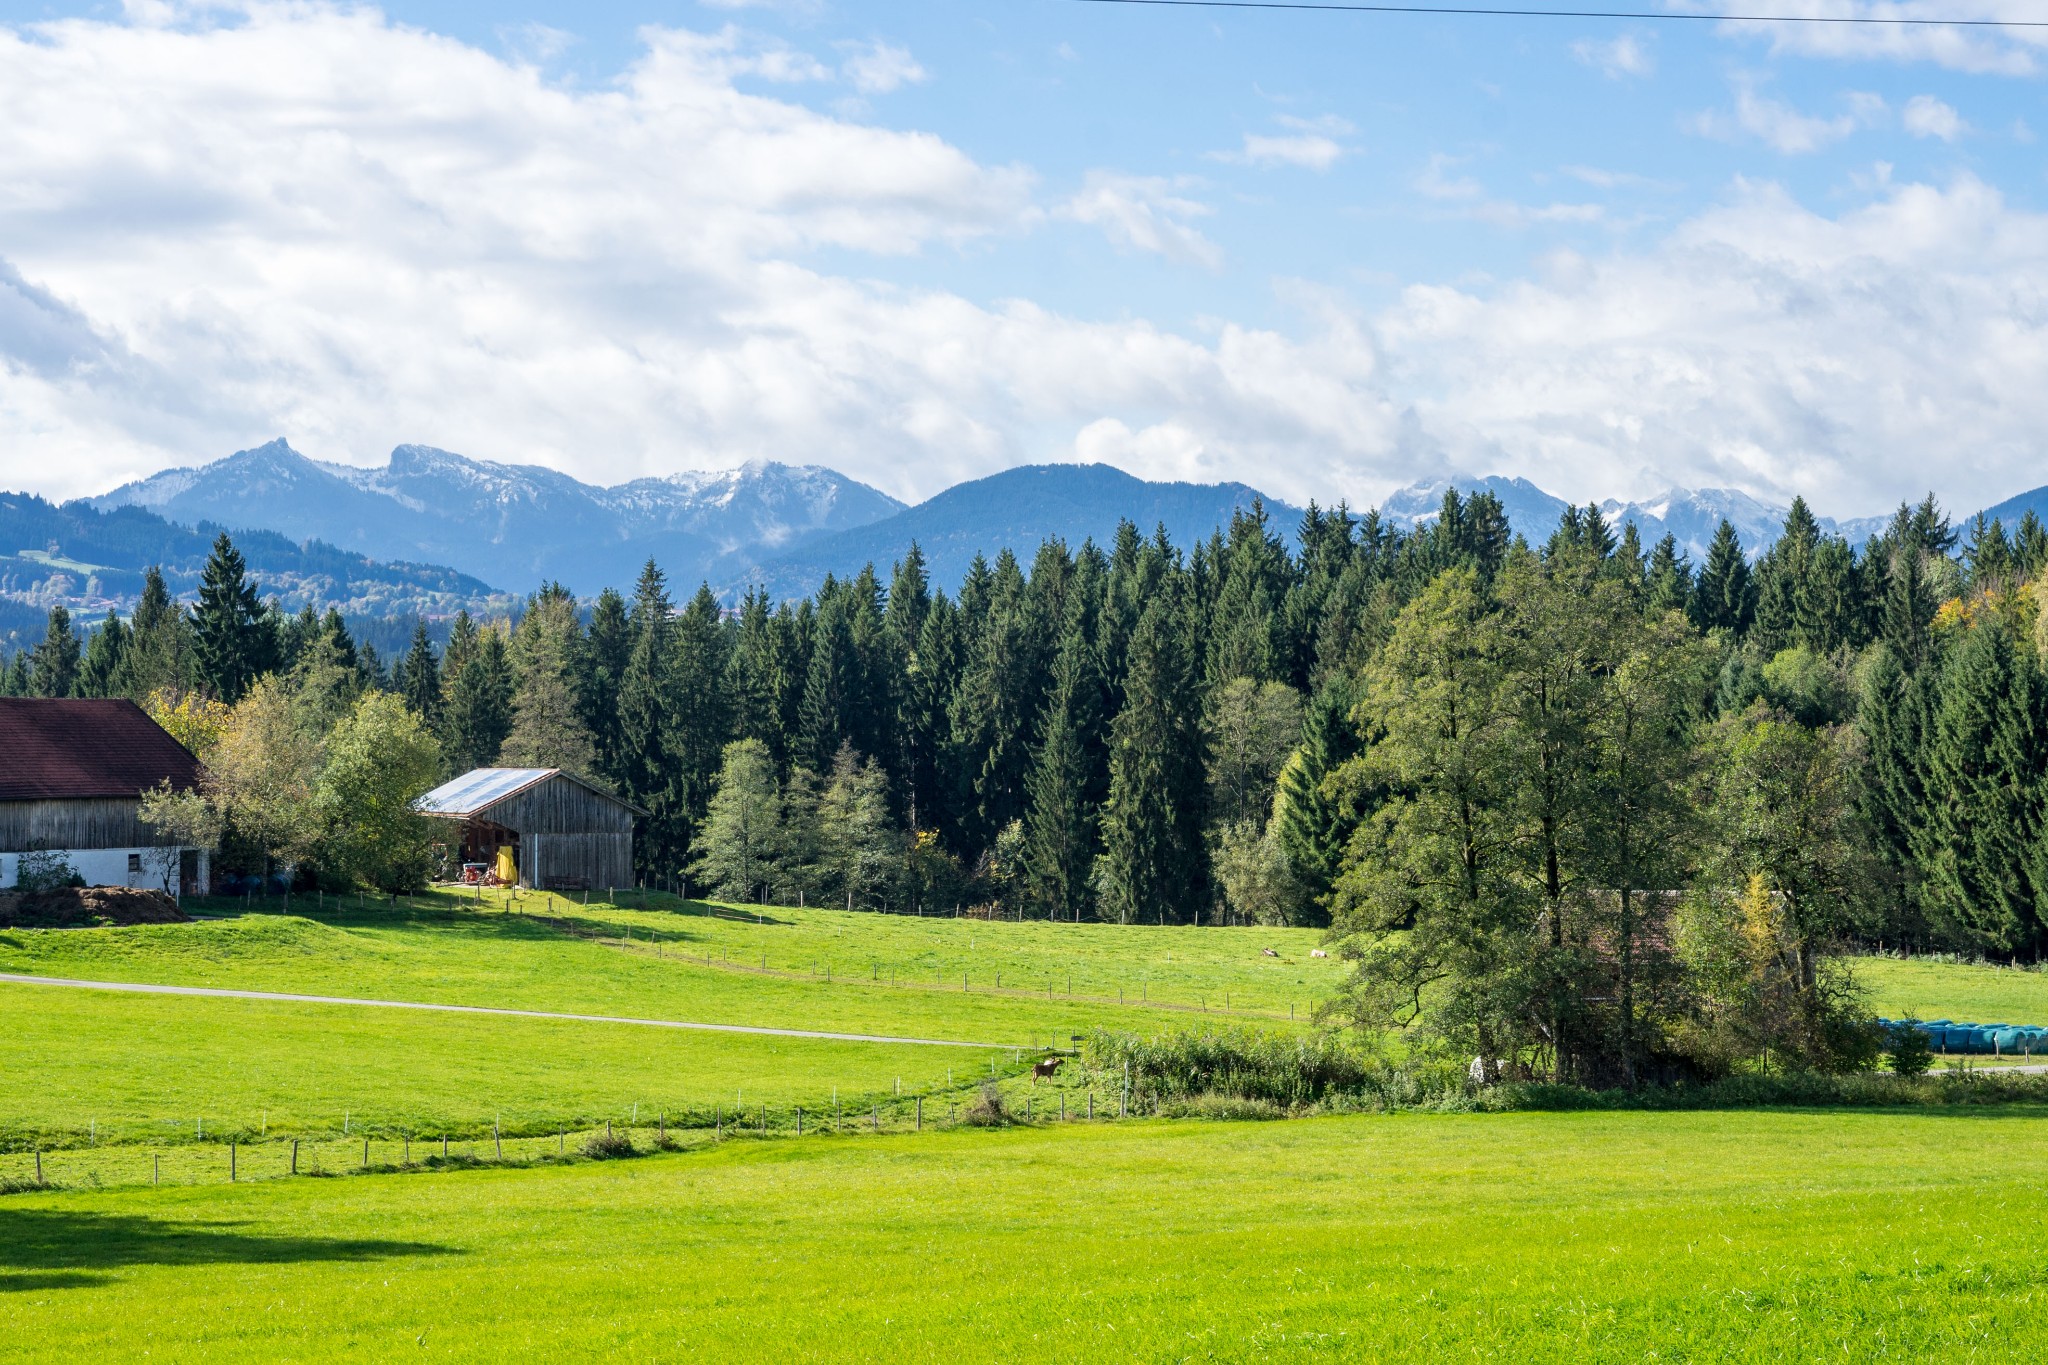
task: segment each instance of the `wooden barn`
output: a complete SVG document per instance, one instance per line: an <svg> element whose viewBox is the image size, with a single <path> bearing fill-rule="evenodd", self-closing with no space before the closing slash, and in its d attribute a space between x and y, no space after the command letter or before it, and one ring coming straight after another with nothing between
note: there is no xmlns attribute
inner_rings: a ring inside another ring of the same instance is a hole
<svg viewBox="0 0 2048 1365"><path fill-rule="evenodd" d="M167 846L138 818L142 793L168 782L181 791L195 788L200 780L197 759L131 700L0 698L0 889L16 885L20 854L35 849L57 851L87 884L153 888L203 894L208 888L210 850Z"/></svg>
<svg viewBox="0 0 2048 1365"><path fill-rule="evenodd" d="M559 768L478 768L427 793L413 803L421 813L451 822L457 827L453 860L474 874L487 870L501 881L536 889L575 889L631 886L634 880L632 844L633 819L647 812Z"/></svg>

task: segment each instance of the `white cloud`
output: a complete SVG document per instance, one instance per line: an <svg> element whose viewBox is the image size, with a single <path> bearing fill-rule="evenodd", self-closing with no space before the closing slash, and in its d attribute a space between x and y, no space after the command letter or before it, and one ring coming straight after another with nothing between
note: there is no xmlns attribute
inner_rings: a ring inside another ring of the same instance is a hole
<svg viewBox="0 0 2048 1365"><path fill-rule="evenodd" d="M1442 153L1435 153L1415 180L1415 188L1426 197L1438 200L1468 200L1481 198L1485 188L1474 178L1452 173L1452 169L1461 160Z"/></svg>
<svg viewBox="0 0 2048 1365"><path fill-rule="evenodd" d="M2031 28L1960 27L1931 24L1774 23L1766 21L1732 21L1717 26L1722 35L1766 39L1773 54L1861 61L1923 62L1972 73L2024 76L2039 72L2041 52L2048 47L2048 31ZM1771 10L1788 16L1941 19L1954 18L1954 6L1939 0L1785 0ZM2029 0L1973 0L1968 17L2034 23L2041 16Z"/></svg>
<svg viewBox="0 0 2048 1365"><path fill-rule="evenodd" d="M877 40L866 44L854 43L842 44L840 49L847 54L841 65L842 75L863 94L880 94L892 92L904 85L922 83L930 77L907 49Z"/></svg>
<svg viewBox="0 0 2048 1365"><path fill-rule="evenodd" d="M1579 61L1600 70L1611 79L1647 77L1655 72L1655 61L1646 47L1632 35L1622 35L1610 41L1582 40L1573 43L1571 50Z"/></svg>
<svg viewBox="0 0 2048 1365"><path fill-rule="evenodd" d="M1293 131L1282 135L1246 133L1239 149L1210 153L1210 160L1263 167L1287 166L1321 171L1329 169L1350 150L1340 139L1355 132L1355 126L1336 115L1312 119L1283 115L1276 120Z"/></svg>
<svg viewBox="0 0 2048 1365"><path fill-rule="evenodd" d="M2035 381L2048 357L2048 217L2014 210L1991 188L1967 177L1946 188L1905 184L1836 219L1812 214L1773 185L1740 185L1733 200L1684 224L1654 251L1597 259L1560 254L1546 279L1510 284L1490 294L1438 287L1412 287L1375 328L1391 385L1424 384L1432 395L1418 410L1456 466L1519 472L1571 495L1645 494L1669 483L1734 486L1779 496L1802 491L1836 515L1874 513L1933 484L1950 506L1974 507L2040 482L2037 432L2048 419L2048 392Z"/></svg>
<svg viewBox="0 0 2048 1365"><path fill-rule="evenodd" d="M1055 210L1055 216L1100 228L1113 242L1126 247L1213 269L1222 264L1221 250L1188 221L1212 213L1210 207L1175 192L1177 184L1162 177L1136 176L1098 169L1087 174L1083 188Z"/></svg>
<svg viewBox="0 0 2048 1365"><path fill-rule="evenodd" d="M1882 120L1887 111L1882 98L1865 92L1848 92L1843 96L1846 112L1832 117L1810 115L1758 91L1755 80L1747 77L1736 80L1734 112L1706 111L1688 121L1692 132L1729 141L1745 134L1757 138L1784 155L1814 153Z"/></svg>
<svg viewBox="0 0 2048 1365"><path fill-rule="evenodd" d="M1935 97L1923 94L1912 97L1906 104L1902 112L1902 124L1909 133L1919 137L1934 137L1946 142L1951 142L1968 130L1968 125L1953 107Z"/></svg>
<svg viewBox="0 0 2048 1365"><path fill-rule="evenodd" d="M1182 332L1139 319L1080 320L1023 298L994 303L830 272L819 261L977 249L1032 230L1049 214L1027 169L984 165L930 133L875 128L735 87L763 55L743 34L648 30L643 57L607 88L567 88L514 61L358 11L292 5L164 28L70 19L0 39L0 481L67 497L282 434L312 455L368 463L406 439L607 481L761 457L824 461L908 497L1031 458L1109 458L1150 477L1243 479L1283 497L1368 500L1445 466L1521 473L1576 497L1644 494L1672 482L1808 495L1836 515L1879 510L1929 483L1964 508L2038 482L2038 435L2048 420L2048 217L2014 209L1983 183L1872 184L1859 207L1822 217L1770 185L1746 185L1642 251L1550 256L1540 276L1493 285L1415 285L1377 315L1310 285L1285 285L1286 328L1212 320ZM1205 266L1221 260L1190 182L1099 171L1051 214L1091 224L1121 246ZM1436 159L1419 184L1448 211L1529 223L1591 215L1588 205L1499 206L1450 159Z"/></svg>

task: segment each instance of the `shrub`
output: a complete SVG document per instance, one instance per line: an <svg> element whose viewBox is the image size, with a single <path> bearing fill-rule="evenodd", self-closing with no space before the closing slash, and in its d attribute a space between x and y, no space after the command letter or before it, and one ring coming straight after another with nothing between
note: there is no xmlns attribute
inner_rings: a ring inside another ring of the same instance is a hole
<svg viewBox="0 0 2048 1365"><path fill-rule="evenodd" d="M1091 1066L1121 1075L1127 1066L1134 1095L1168 1100L1203 1095L1221 1095L1266 1101L1286 1108L1313 1102L1332 1092L1362 1092L1376 1087L1366 1060L1336 1039L1324 1036L1299 1037L1248 1029L1171 1033L1148 1040L1129 1033L1098 1031L1085 1047Z"/></svg>
<svg viewBox="0 0 2048 1365"><path fill-rule="evenodd" d="M615 1132L608 1126L602 1133L594 1132L585 1139L581 1146L584 1155L593 1159L602 1160L625 1158L637 1155L637 1150L629 1137Z"/></svg>
<svg viewBox="0 0 2048 1365"><path fill-rule="evenodd" d="M1200 1118L1222 1120L1277 1120L1288 1116L1288 1111L1270 1101L1222 1095L1202 1095L1169 1101L1159 1104L1156 1112L1163 1117Z"/></svg>
<svg viewBox="0 0 2048 1365"><path fill-rule="evenodd" d="M83 886L83 880L60 851L48 849L38 842L17 858L15 889L26 896L70 886Z"/></svg>
<svg viewBox="0 0 2048 1365"><path fill-rule="evenodd" d="M1933 1055L1927 1034L1917 1020L1907 1019L1897 1023L1889 1031L1887 1053L1890 1069L1900 1076L1913 1077L1924 1074L1932 1065Z"/></svg>
<svg viewBox="0 0 2048 1365"><path fill-rule="evenodd" d="M999 1089L993 1082L983 1084L977 1096L963 1109L962 1120L968 1124L981 1127L1005 1127L1014 1120Z"/></svg>

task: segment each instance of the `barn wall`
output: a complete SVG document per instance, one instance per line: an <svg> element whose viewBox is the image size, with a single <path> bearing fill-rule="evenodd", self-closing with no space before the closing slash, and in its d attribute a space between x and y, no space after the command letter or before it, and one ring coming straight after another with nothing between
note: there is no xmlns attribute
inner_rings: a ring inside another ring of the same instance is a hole
<svg viewBox="0 0 2048 1365"><path fill-rule="evenodd" d="M154 843L154 832L139 819L140 799L131 797L10 802L0 802L0 851L20 852L39 842L46 847L68 849L127 849Z"/></svg>
<svg viewBox="0 0 2048 1365"><path fill-rule="evenodd" d="M522 879L530 886L538 888L579 885L596 889L633 886L631 834L627 833L523 834L521 839Z"/></svg>
<svg viewBox="0 0 2048 1365"><path fill-rule="evenodd" d="M631 834L634 815L625 804L563 778L552 778L487 808L486 818L527 834Z"/></svg>

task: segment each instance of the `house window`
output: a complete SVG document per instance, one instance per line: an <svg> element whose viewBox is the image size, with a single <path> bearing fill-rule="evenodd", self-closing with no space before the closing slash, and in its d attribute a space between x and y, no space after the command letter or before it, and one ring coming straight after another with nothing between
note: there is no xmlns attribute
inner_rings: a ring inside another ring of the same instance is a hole
<svg viewBox="0 0 2048 1365"><path fill-rule="evenodd" d="M128 853L127 858L127 872L130 886L134 884L140 879L142 872L142 861L140 853Z"/></svg>

